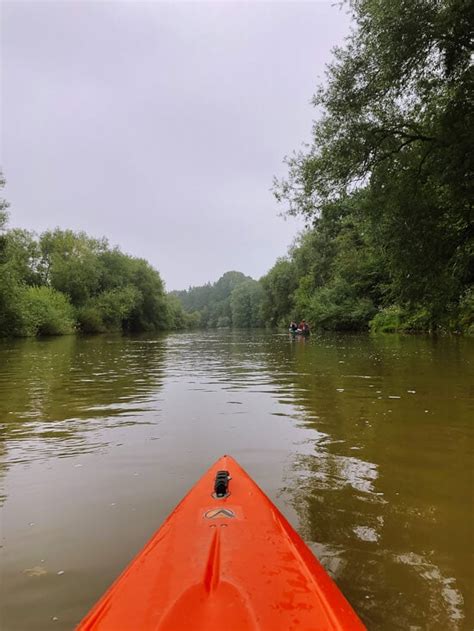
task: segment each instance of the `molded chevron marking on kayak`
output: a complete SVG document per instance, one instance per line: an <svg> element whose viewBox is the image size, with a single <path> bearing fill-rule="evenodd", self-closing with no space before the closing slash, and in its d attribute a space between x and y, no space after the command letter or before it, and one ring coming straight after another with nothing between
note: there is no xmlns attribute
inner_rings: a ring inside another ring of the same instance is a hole
<svg viewBox="0 0 474 631"><path fill-rule="evenodd" d="M212 509L207 511L204 515L205 518L210 519L214 519L220 517L234 518L235 514L232 510L223 508L218 508L220 509Z"/></svg>
<svg viewBox="0 0 474 631"><path fill-rule="evenodd" d="M362 631L366 629L345 598L306 545L277 508L233 458L225 456L218 460L196 484L142 550L78 626L77 631L233 631Z"/></svg>

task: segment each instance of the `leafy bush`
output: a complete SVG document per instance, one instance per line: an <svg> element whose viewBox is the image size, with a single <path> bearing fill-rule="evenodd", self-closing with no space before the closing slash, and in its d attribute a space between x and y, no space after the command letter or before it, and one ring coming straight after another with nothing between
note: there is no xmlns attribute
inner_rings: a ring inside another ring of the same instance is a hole
<svg viewBox="0 0 474 631"><path fill-rule="evenodd" d="M403 315L403 313L399 306L393 305L383 309L376 314L369 324L371 332L396 332L402 330L402 326L401 322Z"/></svg>
<svg viewBox="0 0 474 631"><path fill-rule="evenodd" d="M139 297L139 292L133 287L129 286L121 289L113 289L108 291L104 291L85 305L77 310L77 317L79 325L82 331L88 333L96 333L108 331L115 331L126 328L126 323L132 312Z"/></svg>
<svg viewBox="0 0 474 631"><path fill-rule="evenodd" d="M106 329L102 317L100 310L96 305L86 305L88 306L77 308L76 314L78 325L80 329L83 333L100 333L105 332Z"/></svg>
<svg viewBox="0 0 474 631"><path fill-rule="evenodd" d="M129 317L137 302L139 297L139 291L130 285L121 289L113 289L109 291L102 292L94 301L101 314L102 320L108 330L116 330L120 329Z"/></svg>
<svg viewBox="0 0 474 631"><path fill-rule="evenodd" d="M421 307L412 311L405 316L403 324L403 330L410 332L432 332L435 327L433 323L433 317L431 311L426 307Z"/></svg>
<svg viewBox="0 0 474 631"><path fill-rule="evenodd" d="M61 335L75 332L75 324L73 308L66 296L50 287L22 287L18 293L18 301L16 305L16 321L15 334L20 336Z"/></svg>
<svg viewBox="0 0 474 631"><path fill-rule="evenodd" d="M317 290L313 296L306 317L313 326L331 330L361 330L366 329L375 312L374 304L370 298L358 296L351 285L341 279L337 279L332 285Z"/></svg>

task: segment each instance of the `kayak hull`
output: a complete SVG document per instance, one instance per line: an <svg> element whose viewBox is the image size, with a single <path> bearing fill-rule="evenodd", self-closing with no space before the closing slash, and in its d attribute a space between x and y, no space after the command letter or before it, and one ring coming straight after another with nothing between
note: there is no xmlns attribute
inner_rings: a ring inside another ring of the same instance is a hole
<svg viewBox="0 0 474 631"><path fill-rule="evenodd" d="M214 628L229 631L317 631L350 629L355 631L365 628L347 601L308 548L284 517L241 467L230 456L224 456L215 463L176 508L144 548L77 627L78 631L209 631ZM231 476L225 497L216 497L215 480L219 471L228 471Z"/></svg>

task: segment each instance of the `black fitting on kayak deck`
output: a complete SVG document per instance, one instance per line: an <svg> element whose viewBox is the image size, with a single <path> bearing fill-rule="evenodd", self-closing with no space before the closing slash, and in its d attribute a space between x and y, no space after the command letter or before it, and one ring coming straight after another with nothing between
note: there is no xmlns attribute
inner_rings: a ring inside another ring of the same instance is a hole
<svg viewBox="0 0 474 631"><path fill-rule="evenodd" d="M228 495L228 489L230 476L228 471L224 470L221 470L217 472L214 485L214 493L216 498L222 498Z"/></svg>

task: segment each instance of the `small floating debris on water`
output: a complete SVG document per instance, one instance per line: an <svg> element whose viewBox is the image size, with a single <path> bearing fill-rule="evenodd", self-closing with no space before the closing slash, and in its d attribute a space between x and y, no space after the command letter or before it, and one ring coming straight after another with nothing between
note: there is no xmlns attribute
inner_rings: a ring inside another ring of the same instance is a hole
<svg viewBox="0 0 474 631"><path fill-rule="evenodd" d="M108 505L110 506L115 506L116 504L117 503L113 502Z"/></svg>
<svg viewBox="0 0 474 631"><path fill-rule="evenodd" d="M139 473L138 472L134 472L133 475L134 476L139 476Z"/></svg>
<svg viewBox="0 0 474 631"><path fill-rule="evenodd" d="M74 465L75 468L79 468L83 466L82 464L78 464Z"/></svg>
<svg viewBox="0 0 474 631"><path fill-rule="evenodd" d="M372 528L365 526L358 526L352 529L354 533L360 540L368 542L377 542L379 538L378 533Z"/></svg>
<svg viewBox="0 0 474 631"><path fill-rule="evenodd" d="M391 399L401 399L401 396L395 395L389 395L388 398Z"/></svg>
<svg viewBox="0 0 474 631"><path fill-rule="evenodd" d="M59 620L60 619L56 616L54 616L50 619L54 622L55 622Z"/></svg>
<svg viewBox="0 0 474 631"><path fill-rule="evenodd" d="M407 393L414 394L417 392L414 390L407 390Z"/></svg>
<svg viewBox="0 0 474 631"><path fill-rule="evenodd" d="M426 410L423 411L426 413L428 413L430 411L426 409Z"/></svg>
<svg viewBox="0 0 474 631"><path fill-rule="evenodd" d="M344 392L344 388L340 388L336 389L337 391L338 392Z"/></svg>
<svg viewBox="0 0 474 631"><path fill-rule="evenodd" d="M65 573L64 570L61 570L57 572L57 575L63 575Z"/></svg>
<svg viewBox="0 0 474 631"><path fill-rule="evenodd" d="M29 524L28 524L30 527L35 525L35 522L29 522Z"/></svg>
<svg viewBox="0 0 474 631"><path fill-rule="evenodd" d="M34 567L23 570L23 573L31 577L37 577L45 575L48 573L45 567L43 566L34 566Z"/></svg>

